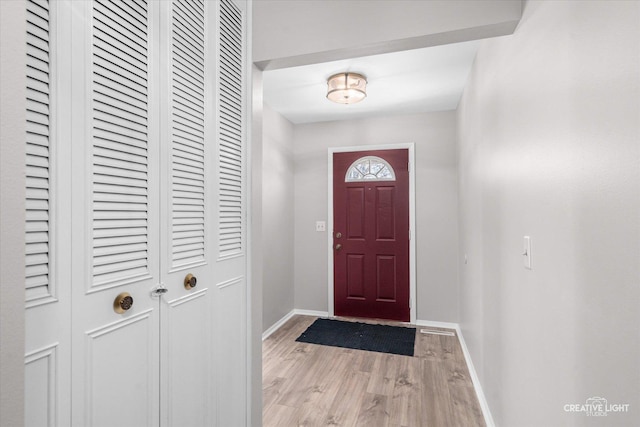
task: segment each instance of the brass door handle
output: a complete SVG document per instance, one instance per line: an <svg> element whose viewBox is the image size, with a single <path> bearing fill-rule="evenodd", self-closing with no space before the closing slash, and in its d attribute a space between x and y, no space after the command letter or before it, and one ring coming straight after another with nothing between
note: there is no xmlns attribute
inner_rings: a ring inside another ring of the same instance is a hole
<svg viewBox="0 0 640 427"><path fill-rule="evenodd" d="M190 273L188 274L187 274L184 280L184 285L185 289L190 290L195 287L196 287L197 282L197 278L193 275Z"/></svg>
<svg viewBox="0 0 640 427"><path fill-rule="evenodd" d="M133 304L133 299L128 292L121 293L115 298L113 306L114 311L119 314L123 314L131 308Z"/></svg>
<svg viewBox="0 0 640 427"><path fill-rule="evenodd" d="M340 244L336 244L335 249L337 251L341 249L342 247L342 245Z"/></svg>

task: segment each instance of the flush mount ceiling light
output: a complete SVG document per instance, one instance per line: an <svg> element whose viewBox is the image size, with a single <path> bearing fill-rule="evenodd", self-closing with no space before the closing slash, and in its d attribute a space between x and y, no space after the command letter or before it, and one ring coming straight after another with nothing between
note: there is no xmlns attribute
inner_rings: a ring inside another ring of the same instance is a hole
<svg viewBox="0 0 640 427"><path fill-rule="evenodd" d="M327 82L327 98L334 102L344 104L352 104L362 101L366 96L366 86L367 82L365 77L362 74L345 72L331 76Z"/></svg>

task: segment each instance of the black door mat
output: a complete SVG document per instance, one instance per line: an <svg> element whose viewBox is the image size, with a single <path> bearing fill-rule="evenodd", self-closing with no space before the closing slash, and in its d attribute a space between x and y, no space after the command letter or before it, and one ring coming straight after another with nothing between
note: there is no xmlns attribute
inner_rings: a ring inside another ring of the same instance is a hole
<svg viewBox="0 0 640 427"><path fill-rule="evenodd" d="M319 318L302 333L296 340L300 342L378 352L410 356L414 356L414 348L416 329L406 327L360 323Z"/></svg>

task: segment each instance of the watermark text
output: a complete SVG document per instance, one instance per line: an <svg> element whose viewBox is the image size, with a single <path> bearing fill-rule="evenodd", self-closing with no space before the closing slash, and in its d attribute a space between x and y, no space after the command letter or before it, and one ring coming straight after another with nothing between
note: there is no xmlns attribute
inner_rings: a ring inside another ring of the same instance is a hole
<svg viewBox="0 0 640 427"><path fill-rule="evenodd" d="M583 413L589 416L595 417L600 416L606 416L610 413L628 412L630 405L625 403L608 403L607 399L600 397L593 397L587 399L585 403L571 404L565 404L563 408L565 412L579 413Z"/></svg>

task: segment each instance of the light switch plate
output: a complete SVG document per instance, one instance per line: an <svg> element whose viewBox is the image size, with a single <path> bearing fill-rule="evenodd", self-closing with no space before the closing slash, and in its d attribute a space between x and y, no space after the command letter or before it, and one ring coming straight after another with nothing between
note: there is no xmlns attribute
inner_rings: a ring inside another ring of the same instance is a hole
<svg viewBox="0 0 640 427"><path fill-rule="evenodd" d="M316 231L318 232L322 232L326 231L326 225L325 221L316 221Z"/></svg>
<svg viewBox="0 0 640 427"><path fill-rule="evenodd" d="M523 251L524 265L525 268L530 270L532 269L531 262L531 247L530 236L524 236L524 247Z"/></svg>

